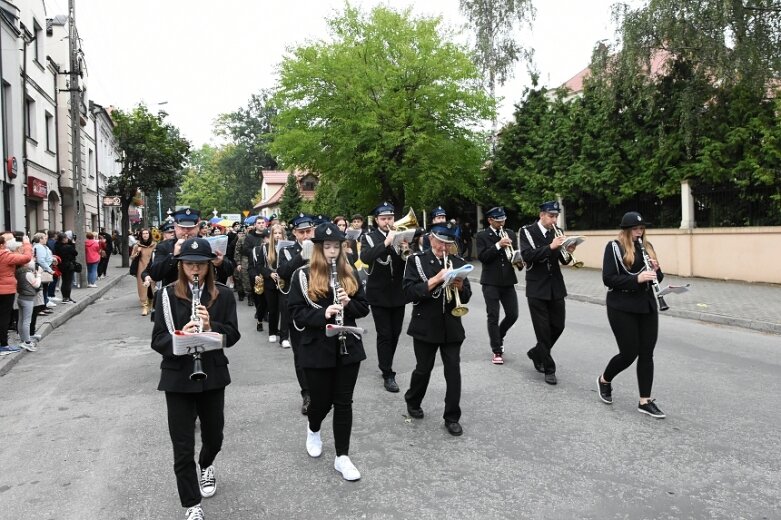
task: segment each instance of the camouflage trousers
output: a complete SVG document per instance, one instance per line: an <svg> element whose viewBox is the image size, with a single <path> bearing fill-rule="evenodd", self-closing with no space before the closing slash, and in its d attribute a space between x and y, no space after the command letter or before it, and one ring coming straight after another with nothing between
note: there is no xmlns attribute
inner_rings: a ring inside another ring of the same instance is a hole
<svg viewBox="0 0 781 520"><path fill-rule="evenodd" d="M252 294L253 290L253 284L250 283L248 270L249 258L241 256L241 273L234 273L234 286L236 291L241 294Z"/></svg>

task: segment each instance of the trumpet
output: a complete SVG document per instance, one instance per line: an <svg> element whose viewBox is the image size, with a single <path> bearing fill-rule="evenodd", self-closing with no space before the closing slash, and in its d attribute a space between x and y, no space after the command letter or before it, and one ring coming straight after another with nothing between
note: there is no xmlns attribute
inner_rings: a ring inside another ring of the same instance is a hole
<svg viewBox="0 0 781 520"><path fill-rule="evenodd" d="M577 260L573 254L569 253L562 245L561 250L561 255L565 262L572 260L571 266L574 268L580 268L584 266L584 262ZM563 231L559 227L554 225L555 237L564 236Z"/></svg>
<svg viewBox="0 0 781 520"><path fill-rule="evenodd" d="M201 319L197 313L197 308L200 304L200 296L199 277L197 274L193 276L192 300L191 309L191 321L198 322L197 332L203 332L203 324ZM201 353L197 351L191 355L193 355L193 371L189 377L192 381L200 381L206 379L207 375L203 370L202 366Z"/></svg>
<svg viewBox="0 0 781 520"><path fill-rule="evenodd" d="M446 298L447 302L455 300L455 306L451 311L451 315L457 317L461 317L467 314L469 311L468 307L461 302L458 289L452 285L448 285L445 289ZM445 269L453 269L452 261L445 254L444 265Z"/></svg>
<svg viewBox="0 0 781 520"><path fill-rule="evenodd" d="M505 254L509 262L510 262L519 270L524 270L525 265L522 259L514 263L513 262L513 258L515 257L516 251L511 243L510 245L504 248ZM499 234L500 238L504 239L509 237L502 225L499 229Z"/></svg>
<svg viewBox="0 0 781 520"><path fill-rule="evenodd" d="M652 284L654 292L656 296L659 311L665 311L669 309L669 307L666 303L663 296L659 294L661 290L658 280L653 280ZM644 246L642 239L638 237L637 241L641 251L643 258L646 270L650 271L654 271L650 258Z"/></svg>
<svg viewBox="0 0 781 520"><path fill-rule="evenodd" d="M333 302L336 305L341 305L338 296L338 291L341 287L338 278L338 274L336 262L336 257L331 260L331 283L334 295ZM347 335L345 331L341 330L338 335L338 339L340 344L340 355L345 356L349 354L346 344ZM337 327L344 328L344 311L343 308L336 314L335 320Z"/></svg>
<svg viewBox="0 0 781 520"><path fill-rule="evenodd" d="M402 218L394 223L390 228L395 231L402 232L419 227L418 221L412 208L411 207L407 214ZM413 253L409 246L403 250L400 244L398 247L395 247L397 253L405 263L409 256Z"/></svg>

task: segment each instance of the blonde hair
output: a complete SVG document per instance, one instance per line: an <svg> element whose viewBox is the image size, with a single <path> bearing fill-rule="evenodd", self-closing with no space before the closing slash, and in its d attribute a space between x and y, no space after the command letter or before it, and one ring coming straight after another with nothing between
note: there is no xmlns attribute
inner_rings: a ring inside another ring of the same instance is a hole
<svg viewBox="0 0 781 520"><path fill-rule="evenodd" d="M632 228L624 228L619 233L617 239L621 247L624 251L622 258L625 266L628 268L632 267L635 261L635 242L632 235ZM646 241L645 228L641 237L645 248L651 258L658 261L655 251L651 243Z"/></svg>
<svg viewBox="0 0 781 520"><path fill-rule="evenodd" d="M187 301L191 301L191 290L190 283L184 270L183 261L178 262L178 278L175 284L174 292L176 297ZM215 278L213 265L211 261L207 263L208 267L206 274L202 281L204 289L210 294L210 301L206 308L210 308L216 301L219 293L215 283Z"/></svg>
<svg viewBox="0 0 781 520"><path fill-rule="evenodd" d="M277 257L277 251L276 247L277 243L277 240L274 236L274 232L278 230L282 232L284 238L284 228L279 224L274 224L271 228L269 235L268 250L267 255L268 267L271 268L276 263Z"/></svg>
<svg viewBox="0 0 781 520"><path fill-rule="evenodd" d="M327 295L330 289L330 277L331 269L329 264L324 255L322 241L314 244L312 255L310 261L308 287L308 295L311 300L315 301ZM358 290L358 283L353 274L352 266L349 263L343 250L341 248L337 260L337 275L340 284L349 296L353 296Z"/></svg>

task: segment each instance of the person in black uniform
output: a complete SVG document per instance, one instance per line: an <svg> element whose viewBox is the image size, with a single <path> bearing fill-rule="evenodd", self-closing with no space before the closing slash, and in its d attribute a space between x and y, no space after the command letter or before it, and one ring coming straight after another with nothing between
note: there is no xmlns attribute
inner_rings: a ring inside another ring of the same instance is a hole
<svg viewBox="0 0 781 520"><path fill-rule="evenodd" d="M405 303L402 285L405 263L392 243L396 233L393 229L395 218L393 205L383 202L373 210L377 228L361 237L361 246L360 259L367 267L368 279L366 285L366 292L375 325L377 337L376 344L379 368L382 374L385 389L390 392L399 392L399 388L395 380L395 373L392 368L393 360L401 332L405 309Z"/></svg>
<svg viewBox="0 0 781 520"><path fill-rule="evenodd" d="M165 391L169 430L174 452L174 468L181 505L187 509L186 516L187 520L204 519L200 499L213 496L216 491L216 477L213 463L222 446L224 421L224 400L225 388L230 382L227 357L222 349L205 352L201 355L203 371L208 375L204 380L194 380L189 377L195 366L191 355L178 356L173 354L172 331L197 332L199 324L192 317L192 291L194 275L198 274L200 289L200 305L195 309L203 331L211 331L225 335L225 347L231 347L240 339L235 300L231 290L215 281L211 262L216 258L206 240L192 237L184 242L176 256L178 277L175 282L165 287L157 299L151 347L163 356L158 390ZM200 420L202 446L198 461L200 476L195 461L195 417Z"/></svg>
<svg viewBox="0 0 781 520"><path fill-rule="evenodd" d="M354 267L347 259L340 245L347 238L334 223L322 223L316 229L312 240L314 245L309 265L297 270L292 279L289 300L290 313L296 326L302 329L299 359L309 384L312 398L308 413L306 448L311 458L322 455L321 424L333 406L333 432L336 455L334 466L346 480L352 481L360 479L360 474L349 458L353 395L361 361L367 358L360 337L349 332L346 337L346 354L342 354L338 336L326 337L326 324L336 324L341 313L343 325L356 326L356 319L364 317L369 313L368 303ZM331 263L335 260L339 288L334 296Z"/></svg>
<svg viewBox="0 0 781 520"><path fill-rule="evenodd" d="M444 415L445 427L452 436L462 435L463 430L459 422L461 414L460 403L461 386L460 365L460 348L466 336L460 318L451 313L457 305L454 288L462 305L468 303L471 297L471 287L467 278L454 280L451 290L443 289L442 285L448 272L465 264L462 258L448 254L448 250L455 241L455 228L450 224L439 224L432 227L429 234L431 249L412 255L407 261L403 283L405 300L414 304L407 334L413 337L416 366L411 376L410 387L404 395L410 417L419 419L425 417L421 404L426 393L438 349L442 360L446 385Z"/></svg>
<svg viewBox="0 0 781 520"><path fill-rule="evenodd" d="M612 381L617 375L630 366L637 358L637 375L640 397L637 411L661 420L666 415L659 409L651 395L654 371L653 353L658 335L658 304L652 283L663 281L664 275L659 265L656 253L651 243L646 241L645 230L647 224L638 212L627 212L620 222L621 231L617 239L607 243L604 254L602 276L608 291L606 299L608 319L620 352L612 358L598 380L598 389L601 400L607 404L612 404ZM643 246L647 252L651 269L646 268L643 255Z"/></svg>
<svg viewBox="0 0 781 520"><path fill-rule="evenodd" d="M526 295L537 344L526 353L532 361L536 370L545 374L544 381L552 385L557 385L556 366L551 354L551 350L565 328L565 299L567 292L559 264L569 264L572 259L570 255L564 255L562 245L567 238L563 235L556 237L556 223L561 208L557 201L544 202L540 207L539 220L520 229L521 254L526 265ZM573 245L566 250L571 254L576 249Z"/></svg>
<svg viewBox="0 0 781 520"><path fill-rule="evenodd" d="M438 206L429 213L429 228L433 227L434 225L443 224L447 222L446 212L442 206ZM423 233L419 240L419 250L424 251L431 248L428 233Z"/></svg>
<svg viewBox="0 0 781 520"><path fill-rule="evenodd" d="M277 249L278 242L283 239L284 231L280 225L270 227L268 242L254 248L249 270L251 280L256 284L258 275L264 278L264 291L262 295L265 299L268 312L269 334L269 343L276 343L280 334L280 292L278 286L279 276L277 272L280 255ZM257 329L262 331L262 326Z"/></svg>
<svg viewBox="0 0 781 520"><path fill-rule="evenodd" d="M177 280L178 276L177 262L175 256L179 254L181 247L185 240L196 236L198 232L198 223L200 219L200 211L187 208L173 212L175 238L160 241L153 253L153 259L143 274L144 280L147 275L157 282L161 282L163 286L167 285ZM217 280L224 283L233 271L233 263L218 252L216 257L211 263L216 270Z"/></svg>
<svg viewBox="0 0 781 520"><path fill-rule="evenodd" d="M300 365L299 357L300 335L292 321L292 317L289 311L288 296L292 276L296 269L307 264L312 248L311 238L314 232L314 222L312 217L302 213L292 221L293 231L296 240L295 244L280 251L279 267L277 273L287 289L282 289L280 305L281 318L286 325L291 339L283 338L282 343L282 348L293 348L294 364L302 398L301 414L306 415L311 402L310 393L305 374Z"/></svg>
<svg viewBox="0 0 781 520"><path fill-rule="evenodd" d="M518 302L515 287L517 280L514 267L508 253L516 242L516 237L512 230L505 230L506 212L500 207L493 207L485 213L489 226L477 234L476 239L478 260L483 264L480 282L486 305L488 334L492 353L492 364L504 364L504 338L518 318ZM505 313L504 319L499 323L500 303Z"/></svg>

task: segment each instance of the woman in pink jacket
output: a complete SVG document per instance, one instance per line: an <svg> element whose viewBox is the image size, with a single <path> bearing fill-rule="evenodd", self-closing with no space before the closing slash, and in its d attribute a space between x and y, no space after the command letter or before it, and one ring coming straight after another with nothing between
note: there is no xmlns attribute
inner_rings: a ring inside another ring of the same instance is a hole
<svg viewBox="0 0 781 520"><path fill-rule="evenodd" d="M100 259L100 245L98 240L96 240L95 235L91 232L86 232L85 249L87 268L88 287L92 288L97 287L96 283L97 279L97 270Z"/></svg>
<svg viewBox="0 0 781 520"><path fill-rule="evenodd" d="M20 351L19 347L8 345L8 329L17 290L16 270L17 266L26 264L32 260L32 246L28 237L24 236L22 243L18 243L11 232L5 232L0 237L0 356Z"/></svg>

